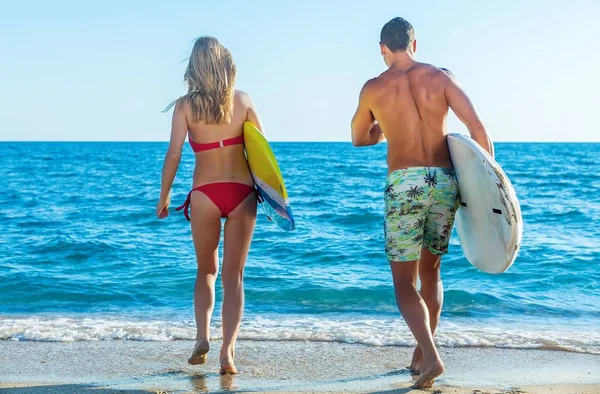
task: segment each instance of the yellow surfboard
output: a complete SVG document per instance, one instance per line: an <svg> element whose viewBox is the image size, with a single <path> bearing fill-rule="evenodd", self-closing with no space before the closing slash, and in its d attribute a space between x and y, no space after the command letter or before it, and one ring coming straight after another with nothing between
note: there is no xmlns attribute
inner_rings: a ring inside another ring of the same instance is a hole
<svg viewBox="0 0 600 394"><path fill-rule="evenodd" d="M260 197L262 207L268 219L274 222L281 228L287 231L292 231L295 227L295 223L289 202L287 192L281 172L274 154L267 140L264 136L253 123L246 121L244 124L244 141L247 158L252 175Z"/></svg>

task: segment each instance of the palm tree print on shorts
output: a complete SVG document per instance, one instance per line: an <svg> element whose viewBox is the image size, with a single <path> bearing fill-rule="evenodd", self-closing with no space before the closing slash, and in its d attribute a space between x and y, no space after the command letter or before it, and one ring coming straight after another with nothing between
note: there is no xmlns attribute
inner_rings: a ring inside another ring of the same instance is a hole
<svg viewBox="0 0 600 394"><path fill-rule="evenodd" d="M393 172L388 175L387 182L384 193L386 207L384 228L386 241L385 246L388 261L409 261L416 260L420 257L422 248L428 248L433 254L441 254L446 252L453 225L455 211L458 207L457 192L457 184L454 170L450 168L420 167L415 167Z"/></svg>
<svg viewBox="0 0 600 394"><path fill-rule="evenodd" d="M430 187L436 188L438 182L437 175L437 170L428 170L428 172L425 176L425 183Z"/></svg>

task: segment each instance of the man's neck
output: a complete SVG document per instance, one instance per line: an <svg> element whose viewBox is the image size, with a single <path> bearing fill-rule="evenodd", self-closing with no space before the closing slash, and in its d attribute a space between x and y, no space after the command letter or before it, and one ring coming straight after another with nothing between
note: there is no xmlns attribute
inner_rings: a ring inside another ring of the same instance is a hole
<svg viewBox="0 0 600 394"><path fill-rule="evenodd" d="M400 52L394 54L392 58L390 63L389 70L395 70L406 71L413 67L417 63L415 59L413 54L408 52Z"/></svg>

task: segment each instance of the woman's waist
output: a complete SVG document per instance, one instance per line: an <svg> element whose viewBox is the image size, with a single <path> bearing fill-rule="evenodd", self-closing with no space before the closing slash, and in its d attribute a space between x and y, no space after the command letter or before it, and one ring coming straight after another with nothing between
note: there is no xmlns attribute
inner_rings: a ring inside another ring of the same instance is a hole
<svg viewBox="0 0 600 394"><path fill-rule="evenodd" d="M251 173L248 169L243 170L225 171L211 171L208 169L195 169L193 177L192 187L196 187L212 183L238 183L252 186L254 183Z"/></svg>

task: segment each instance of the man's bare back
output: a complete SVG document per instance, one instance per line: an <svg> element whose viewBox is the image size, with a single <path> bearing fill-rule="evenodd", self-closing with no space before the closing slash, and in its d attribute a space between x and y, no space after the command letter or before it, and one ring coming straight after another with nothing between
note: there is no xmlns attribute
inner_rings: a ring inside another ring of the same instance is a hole
<svg viewBox="0 0 600 394"><path fill-rule="evenodd" d="M386 139L388 143L388 167L389 173L402 168L426 166L439 167L452 167L446 137L446 119L450 107L469 129L472 137L485 149L493 155L492 145L480 120L470 100L449 73L431 65L408 59L393 65L379 76L367 82L361 93L359 107L353 121L353 138L355 145L370 145Z"/></svg>
<svg viewBox="0 0 600 394"><path fill-rule="evenodd" d="M451 167L451 163L446 138L445 121L448 111L448 106L444 91L450 79L446 73L432 66L421 63L417 63L407 70L388 70L368 83L369 95L371 104L370 108L388 142L388 166L390 172L401 168L422 166Z"/></svg>

